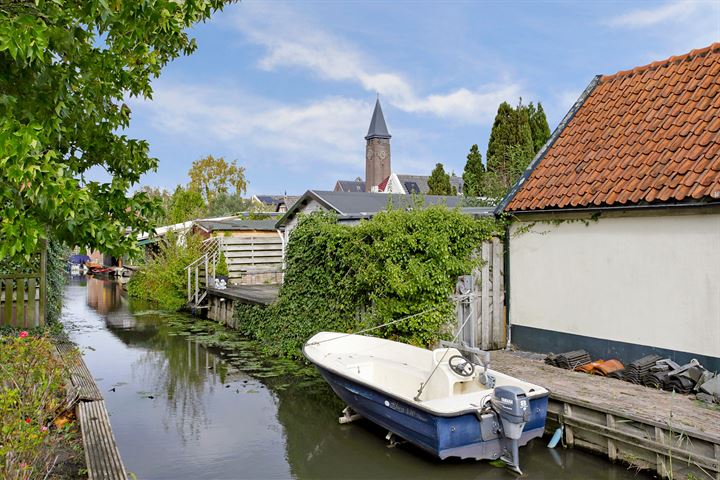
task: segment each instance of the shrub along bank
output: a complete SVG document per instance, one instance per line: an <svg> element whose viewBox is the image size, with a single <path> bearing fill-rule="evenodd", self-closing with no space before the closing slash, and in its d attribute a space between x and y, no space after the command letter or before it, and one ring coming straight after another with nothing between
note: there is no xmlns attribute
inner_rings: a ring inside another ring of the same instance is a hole
<svg viewBox="0 0 720 480"><path fill-rule="evenodd" d="M329 213L315 213L302 217L287 243L285 279L277 301L268 307L238 305L235 312L237 326L245 334L262 341L269 353L299 357L302 344L311 336L320 331L352 332L422 312L427 312L408 320L376 330L372 334L421 346L430 346L445 335L449 321L453 318L454 306L450 298L458 276L471 272L480 262L472 255L481 242L501 233L502 227L492 218L478 220L442 205L422 209L385 211L356 226L342 225ZM366 309L365 314L357 315L360 309Z"/></svg>
<svg viewBox="0 0 720 480"><path fill-rule="evenodd" d="M185 268L202 255L201 246L202 242L200 238L189 234L183 242L179 242L177 236L171 232L159 244L159 252L153 257L145 262L140 271L133 275L128 285L128 293L132 297L151 301L166 310L175 311L184 307L187 302L187 274Z"/></svg>
<svg viewBox="0 0 720 480"><path fill-rule="evenodd" d="M0 478L8 479L61 478L78 478L80 472L72 471L72 466L82 465L82 452L78 443L77 428L66 422L65 401L65 384L69 374L67 366L74 358L61 358L54 354L55 348L50 338L22 332L18 335L0 337ZM77 443L77 449L70 448Z"/></svg>

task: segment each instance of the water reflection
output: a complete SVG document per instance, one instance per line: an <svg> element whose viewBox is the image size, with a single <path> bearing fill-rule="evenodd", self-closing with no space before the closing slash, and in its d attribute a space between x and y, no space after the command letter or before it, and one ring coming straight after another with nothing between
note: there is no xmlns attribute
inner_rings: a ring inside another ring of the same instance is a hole
<svg viewBox="0 0 720 480"><path fill-rule="evenodd" d="M122 287L120 283L109 279L103 279L92 277L88 277L87 286L87 304L103 316L111 312L116 310L122 305Z"/></svg>
<svg viewBox="0 0 720 480"><path fill-rule="evenodd" d="M302 479L359 478L382 478L515 479L513 473L478 462L440 462L407 445L387 449L383 431L365 422L339 426L336 420L343 406L318 375L286 373L289 362L259 356L253 344L228 333L225 350L204 347L191 332L201 332L204 324L189 317L164 314L144 304L129 302L115 282L90 278L85 285L75 282L68 286L63 318L75 341L87 350L84 357L105 395L119 449L128 469L142 479L225 478L297 478ZM549 478L626 479L636 476L601 459L575 451L549 451L540 441L522 450L523 467L529 478Z"/></svg>

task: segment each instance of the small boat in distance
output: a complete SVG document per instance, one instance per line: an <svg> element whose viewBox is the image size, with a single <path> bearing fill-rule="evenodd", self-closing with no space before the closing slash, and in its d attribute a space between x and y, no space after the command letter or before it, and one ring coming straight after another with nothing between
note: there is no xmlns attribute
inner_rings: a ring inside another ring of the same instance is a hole
<svg viewBox="0 0 720 480"><path fill-rule="evenodd" d="M406 344L369 336L322 331L309 339L302 350L305 357L315 365L337 395L348 405L339 421L345 423L362 416L388 430L388 439L393 434L442 459L453 457L464 459L502 459L512 469L519 472L518 448L543 435L547 411L548 391L544 388L470 362L455 348L442 348L431 351Z"/></svg>

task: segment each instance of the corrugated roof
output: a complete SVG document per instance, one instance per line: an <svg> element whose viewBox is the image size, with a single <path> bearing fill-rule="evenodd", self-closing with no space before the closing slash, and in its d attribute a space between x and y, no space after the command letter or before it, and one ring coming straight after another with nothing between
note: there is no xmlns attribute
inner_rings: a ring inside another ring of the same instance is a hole
<svg viewBox="0 0 720 480"><path fill-rule="evenodd" d="M505 211L537 211L546 209L611 207L637 205L663 205L690 202L720 202L720 42L706 48L608 76L602 76L574 115L552 140L543 157L531 165L532 170L506 206Z"/></svg>
<svg viewBox="0 0 720 480"><path fill-rule="evenodd" d="M201 220L195 221L195 224L209 232L216 231L238 231L249 230L270 231L274 231L277 220L275 219L256 220L244 219L230 219L226 220L215 221L209 220Z"/></svg>

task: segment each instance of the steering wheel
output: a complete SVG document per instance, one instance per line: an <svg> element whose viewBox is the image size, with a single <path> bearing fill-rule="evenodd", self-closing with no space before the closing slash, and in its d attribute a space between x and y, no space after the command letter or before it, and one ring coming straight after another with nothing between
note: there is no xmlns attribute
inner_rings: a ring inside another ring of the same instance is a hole
<svg viewBox="0 0 720 480"><path fill-rule="evenodd" d="M465 377L471 377L474 373L475 369L475 365L471 362L461 355L454 355L448 359L448 365L452 371L460 376Z"/></svg>

